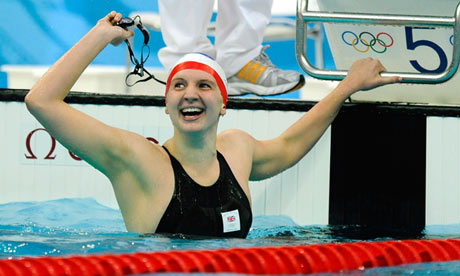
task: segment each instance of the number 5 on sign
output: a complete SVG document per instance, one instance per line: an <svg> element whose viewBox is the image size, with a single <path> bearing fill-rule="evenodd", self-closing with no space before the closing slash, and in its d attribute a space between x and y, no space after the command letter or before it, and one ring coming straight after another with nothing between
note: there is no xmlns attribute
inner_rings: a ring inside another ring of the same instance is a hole
<svg viewBox="0 0 460 276"><path fill-rule="evenodd" d="M440 73L444 72L447 68L448 61L446 54L440 46L432 41L426 40L414 40L413 29L433 29L431 28L424 28L416 27L418 28L410 27L405 27L406 43L407 50L411 50L415 51L418 47L423 46L431 48L436 54L439 58L439 66L435 69L430 70L424 67L416 60L409 60L410 64L418 71L421 73Z"/></svg>

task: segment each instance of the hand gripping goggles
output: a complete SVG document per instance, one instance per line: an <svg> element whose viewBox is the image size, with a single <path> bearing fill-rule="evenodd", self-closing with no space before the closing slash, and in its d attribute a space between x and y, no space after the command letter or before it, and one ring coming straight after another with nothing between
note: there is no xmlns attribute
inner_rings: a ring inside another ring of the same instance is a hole
<svg viewBox="0 0 460 276"><path fill-rule="evenodd" d="M132 87L139 82L144 82L153 79L160 83L165 84L165 82L158 79L144 68L145 63L149 57L150 53L150 49L148 45L150 37L148 30L142 24L140 16L136 15L134 19L127 17L122 18L116 25L126 29L127 28L136 25L137 27L142 33L144 37L144 41L141 49L141 53L140 62L135 56L130 43L128 39L125 40L129 53L131 62L135 66L132 72L129 73L126 77L125 82L128 87ZM131 84L127 81L132 75L136 75L142 78ZM147 50L147 54L144 60L144 51L145 47ZM146 73L147 77L143 78Z"/></svg>

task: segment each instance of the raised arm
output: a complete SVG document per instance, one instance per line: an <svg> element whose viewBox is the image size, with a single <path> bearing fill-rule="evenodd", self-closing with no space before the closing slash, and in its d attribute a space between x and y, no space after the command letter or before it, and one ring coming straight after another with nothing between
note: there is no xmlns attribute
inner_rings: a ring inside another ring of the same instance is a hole
<svg viewBox="0 0 460 276"><path fill-rule="evenodd" d="M100 170L106 173L109 168L110 161L123 144L123 132L115 128L110 127L95 119L73 108L64 102L65 97L85 69L102 50L110 43L117 45L121 43L127 38L133 35L133 32L113 25L121 19L121 14L112 12L103 18L75 45L52 66L44 76L40 79L26 96L25 101L29 110L45 128L65 146Z"/></svg>
<svg viewBox="0 0 460 276"><path fill-rule="evenodd" d="M264 141L253 140L252 146L253 152L253 165L251 173L251 180L257 180L264 179L273 176L297 163L303 157L304 157L320 138L335 118L345 100L354 93L361 90L368 90L383 85L402 81L399 77L393 77L389 78L381 77L380 73L386 70L379 61L371 58L367 58L356 61L350 69L346 77L334 90L279 136L273 139Z"/></svg>

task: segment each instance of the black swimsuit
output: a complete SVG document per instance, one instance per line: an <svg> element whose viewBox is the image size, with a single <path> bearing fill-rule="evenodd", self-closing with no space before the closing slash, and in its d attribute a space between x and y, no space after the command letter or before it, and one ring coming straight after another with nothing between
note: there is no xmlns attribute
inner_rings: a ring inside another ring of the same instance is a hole
<svg viewBox="0 0 460 276"><path fill-rule="evenodd" d="M174 172L175 182L175 186L174 193L170 202L158 225L156 233L179 233L191 235L211 236L220 237L236 237L245 238L249 231L252 221L252 215L249 200L234 176L223 155L217 152L217 157L220 169L220 174L218 180L212 186L206 187L200 185L193 180L185 171L182 166L176 158L170 154L166 147L162 147L168 152Z"/></svg>

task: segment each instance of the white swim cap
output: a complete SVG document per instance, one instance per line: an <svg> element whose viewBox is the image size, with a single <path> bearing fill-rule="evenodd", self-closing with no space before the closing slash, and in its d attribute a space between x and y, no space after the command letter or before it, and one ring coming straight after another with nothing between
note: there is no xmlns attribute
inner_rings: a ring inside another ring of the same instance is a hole
<svg viewBox="0 0 460 276"><path fill-rule="evenodd" d="M204 54L200 53L191 53L187 54L177 61L170 71L167 81L166 86L165 97L168 92L170 85L172 79L176 73L183 70L190 69L201 70L206 72L210 74L214 77L221 92L224 104L226 106L228 97L227 90L227 80L224 72L220 65L216 61L210 57Z"/></svg>

